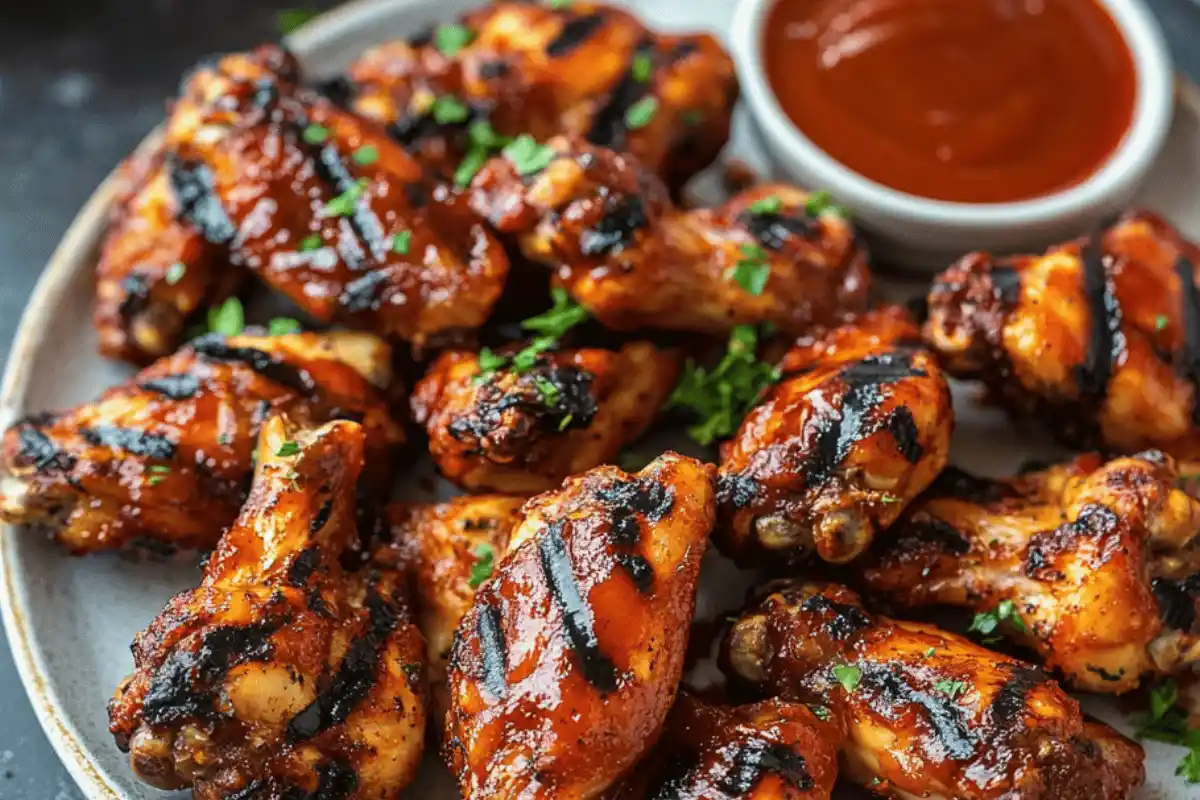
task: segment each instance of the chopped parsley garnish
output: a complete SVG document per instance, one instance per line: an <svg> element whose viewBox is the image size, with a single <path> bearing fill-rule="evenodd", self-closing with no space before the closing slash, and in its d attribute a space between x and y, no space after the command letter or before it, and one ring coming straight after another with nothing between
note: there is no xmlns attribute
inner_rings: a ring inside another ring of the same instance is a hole
<svg viewBox="0 0 1200 800"><path fill-rule="evenodd" d="M285 9L276 14L276 24L279 31L282 35L287 35L295 31L317 16L321 12L311 9Z"/></svg>
<svg viewBox="0 0 1200 800"><path fill-rule="evenodd" d="M454 58L462 48L469 44L474 39L474 34L467 28L461 24L454 23L441 25L435 30L434 44L441 53L448 58Z"/></svg>
<svg viewBox="0 0 1200 800"><path fill-rule="evenodd" d="M186 273L186 265L182 262L174 262L168 269L165 275L165 280L168 285L176 285L183 278Z"/></svg>
<svg viewBox="0 0 1200 800"><path fill-rule="evenodd" d="M394 235L392 241L392 251L397 254L404 255L408 255L410 248L412 235L411 231L404 231Z"/></svg>
<svg viewBox="0 0 1200 800"><path fill-rule="evenodd" d="M923 654L925 658L929 658L933 656L936 651L936 647L930 646Z"/></svg>
<svg viewBox="0 0 1200 800"><path fill-rule="evenodd" d="M717 366L710 371L689 359L683 377L671 396L670 406L690 410L698 422L687 429L689 436L701 445L707 445L719 438L724 438L734 433L742 418L758 399L763 391L781 377L778 369L757 359L756 354L758 335L753 326L739 325L731 333L726 353Z"/></svg>
<svg viewBox="0 0 1200 800"><path fill-rule="evenodd" d="M432 114L437 124L452 124L464 122L469 118L470 114L468 107L452 95L443 95L436 98L432 107Z"/></svg>
<svg viewBox="0 0 1200 800"><path fill-rule="evenodd" d="M314 123L306 126L302 132L302 137L304 141L310 144L319 144L325 142L329 134L329 129L319 124Z"/></svg>
<svg viewBox="0 0 1200 800"><path fill-rule="evenodd" d="M546 0L546 5L550 8L556 10L563 10L571 7L573 0Z"/></svg>
<svg viewBox="0 0 1200 800"><path fill-rule="evenodd" d="M561 391L554 383L547 379L539 376L535 380L535 385L545 405L551 407L555 405L561 397Z"/></svg>
<svg viewBox="0 0 1200 800"><path fill-rule="evenodd" d="M653 62L649 53L642 52L634 55L631 64L631 75L636 82L643 83L648 82L653 72Z"/></svg>
<svg viewBox="0 0 1200 800"><path fill-rule="evenodd" d="M1007 622L1015 629L1021 632L1028 632L1028 628L1019 615L1012 600L1004 600L992 611L976 613L968 631L976 631L988 636L994 633L1002 622Z"/></svg>
<svg viewBox="0 0 1200 800"><path fill-rule="evenodd" d="M476 589L491 576L494 568L495 552L493 546L481 542L473 551L475 561L471 568L469 579L469 586Z"/></svg>
<svg viewBox="0 0 1200 800"><path fill-rule="evenodd" d="M848 216L846 209L834 202L832 195L828 190L823 189L812 192L806 202L806 212L809 217L816 217L826 212L844 217Z"/></svg>
<svg viewBox="0 0 1200 800"><path fill-rule="evenodd" d="M292 457L300 453L300 447L298 443L291 440L289 440L282 443L275 453L279 457Z"/></svg>
<svg viewBox="0 0 1200 800"><path fill-rule="evenodd" d="M1188 724L1188 713L1177 705L1179 697L1178 688L1174 680L1168 679L1158 683L1149 691L1149 708L1135 734L1140 739L1149 739L1189 748L1177 766L1176 774L1189 783L1200 783L1200 729L1189 729Z"/></svg>
<svg viewBox="0 0 1200 800"><path fill-rule="evenodd" d="M588 312L571 298L566 290L561 287L552 287L551 294L553 305L551 309L539 315L524 320L521 324L522 328L545 336L562 337L568 330L585 322L588 318Z"/></svg>
<svg viewBox="0 0 1200 800"><path fill-rule="evenodd" d="M357 203L369 184L367 178L360 178L349 188L341 194L329 201L323 209L326 214L332 216L348 216L354 213Z"/></svg>
<svg viewBox="0 0 1200 800"><path fill-rule="evenodd" d="M486 161L488 157L488 151L480 149L471 149L465 155L456 170L454 178L456 184L461 187L465 187L469 185L476 174Z"/></svg>
<svg viewBox="0 0 1200 800"><path fill-rule="evenodd" d="M751 295L760 296L764 290L770 276L770 266L766 259L766 252L756 244L747 243L740 246L742 256L738 263L726 271L726 280L732 279Z"/></svg>
<svg viewBox="0 0 1200 800"><path fill-rule="evenodd" d="M378 149L375 145L367 144L360 147L353 151L352 158L358 164L366 166L375 163L378 159Z"/></svg>
<svg viewBox="0 0 1200 800"><path fill-rule="evenodd" d="M751 204L748 209L751 214L758 215L778 213L781 209L782 203L779 197L772 195L760 199Z"/></svg>
<svg viewBox="0 0 1200 800"><path fill-rule="evenodd" d="M558 431L561 432L566 430L572 422L574 418L572 413L568 413L563 417L558 426Z"/></svg>
<svg viewBox="0 0 1200 800"><path fill-rule="evenodd" d="M487 120L478 120L471 123L468 129L468 136L471 142L471 146L456 170L454 178L457 185L464 187L468 185L493 151L500 149L511 142L511 138L498 134Z"/></svg>
<svg viewBox="0 0 1200 800"><path fill-rule="evenodd" d="M847 692L854 692L860 684L862 675L861 669L854 665L842 664L833 667L833 675Z"/></svg>
<svg viewBox="0 0 1200 800"><path fill-rule="evenodd" d="M171 467L164 465L150 465L147 469L152 475L148 480L149 486L156 486L165 480L165 475L171 473Z"/></svg>
<svg viewBox="0 0 1200 800"><path fill-rule="evenodd" d="M511 364L514 372L520 374L528 371L534 367L539 356L543 353L554 348L559 343L555 337L539 337L532 340L526 347L519 351L512 357Z"/></svg>
<svg viewBox="0 0 1200 800"><path fill-rule="evenodd" d="M646 96L639 100L628 108L625 115L625 125L630 130L636 130L644 127L649 124L657 112L659 105L658 99L652 96Z"/></svg>
<svg viewBox="0 0 1200 800"><path fill-rule="evenodd" d="M959 681L939 680L935 685L935 689L947 695L952 699L954 699L966 691L967 685L965 682Z"/></svg>
<svg viewBox="0 0 1200 800"><path fill-rule="evenodd" d="M302 239L298 244L297 248L299 252L310 252L323 248L323 242L322 237L318 234L310 234Z"/></svg>
<svg viewBox="0 0 1200 800"><path fill-rule="evenodd" d="M478 359L481 370L486 373L492 373L504 367L507 362L507 358L494 352L490 348L484 347L479 354Z"/></svg>
<svg viewBox="0 0 1200 800"><path fill-rule="evenodd" d="M230 297L220 306L209 310L207 319L209 330L227 336L237 336L244 330L245 320L243 307L239 299L235 297Z"/></svg>
<svg viewBox="0 0 1200 800"><path fill-rule="evenodd" d="M1155 331L1163 331L1169 324L1169 318L1165 315L1157 315L1155 322Z"/></svg>
<svg viewBox="0 0 1200 800"><path fill-rule="evenodd" d="M277 317L270 320L268 326L269 335L274 336L279 336L300 333L302 328L299 322L295 319L282 317Z"/></svg>
<svg viewBox="0 0 1200 800"><path fill-rule="evenodd" d="M826 721L830 718L831 712L827 707L813 704L809 704L808 708L819 720Z"/></svg>
<svg viewBox="0 0 1200 800"><path fill-rule="evenodd" d="M503 156L511 163L520 175L527 176L539 172L550 164L556 156L554 149L546 145L540 145L530 134L521 134L503 148Z"/></svg>

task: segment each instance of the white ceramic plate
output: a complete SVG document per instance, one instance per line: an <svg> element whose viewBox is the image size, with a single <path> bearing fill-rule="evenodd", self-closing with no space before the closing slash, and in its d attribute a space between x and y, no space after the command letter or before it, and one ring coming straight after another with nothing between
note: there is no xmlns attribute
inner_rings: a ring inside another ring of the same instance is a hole
<svg viewBox="0 0 1200 800"><path fill-rule="evenodd" d="M115 685L132 668L128 643L160 610L172 593L196 585L200 573L193 559L165 563L116 554L71 559L45 538L5 527L0 544L0 604L20 675L49 739L85 794L94 800L169 797L136 782L107 730L106 704ZM113 188L111 177L85 205L47 266L23 316L0 392L0 427L36 410L65 407L91 398L129 374L126 368L105 362L96 355L96 338L90 324L91 273ZM364 0L336 9L292 36L290 44L314 74L334 74L368 44L412 33L432 23L448 19L483 0ZM1181 85L1179 109L1168 147L1140 199L1145 205L1164 212L1194 238L1200 235L1200 98L1191 87ZM984 473L1005 474L1030 457L1046 457L1045 435L1036 430L1015 430L998 411L975 409L970 389L955 387L959 420L955 448L955 463ZM630 2L649 22L663 29L708 29L721 34L729 28L733 0L636 0ZM1182 751L1150 743L1150 780L1138 800L1200 797L1200 788L1186 787L1172 773ZM456 796L448 777L431 756L424 774L409 796L437 800ZM744 119L739 114L729 154L754 165L762 165ZM1122 724L1121 715L1102 702L1092 709L1111 722ZM701 597L701 610L723 608L722 598ZM709 177L698 193L711 199L716 182Z"/></svg>

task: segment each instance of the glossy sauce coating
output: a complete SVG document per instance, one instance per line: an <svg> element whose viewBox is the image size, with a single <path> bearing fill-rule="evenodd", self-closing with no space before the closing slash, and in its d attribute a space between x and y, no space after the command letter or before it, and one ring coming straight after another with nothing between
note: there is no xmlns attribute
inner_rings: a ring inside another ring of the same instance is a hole
<svg viewBox="0 0 1200 800"><path fill-rule="evenodd" d="M1107 159L1130 126L1136 93L1133 59L1115 23L1095 0L778 0L764 25L767 78L786 113L816 145L853 170L893 188L924 197L965 202L1015 201L1047 194L1083 181Z"/></svg>

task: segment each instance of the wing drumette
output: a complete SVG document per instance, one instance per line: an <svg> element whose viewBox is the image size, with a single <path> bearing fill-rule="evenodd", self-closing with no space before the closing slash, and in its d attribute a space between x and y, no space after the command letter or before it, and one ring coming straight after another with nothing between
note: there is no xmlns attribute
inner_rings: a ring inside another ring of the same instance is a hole
<svg viewBox="0 0 1200 800"><path fill-rule="evenodd" d="M567 480L562 489L529 500L500 568L481 587L456 639L449 670L452 707L447 719L447 754L465 798L596 798L606 791L652 747L670 707L682 672L701 558L715 517L712 468L668 452L635 476L607 466Z"/></svg>
<svg viewBox="0 0 1200 800"><path fill-rule="evenodd" d="M1145 674L1169 675L1200 659L1200 630L1195 627L1200 563L1187 547L1200 527L1200 504L1174 486L1178 477L1173 460L1156 451L1106 462L1090 454L1063 465L1009 480L991 482L950 471L906 513L872 557L864 574L866 585L906 608L941 603L993 614L1002 603L1006 612L992 621L1038 650L1049 665L1062 671L1073 685L1089 691L1118 694L1135 688Z"/></svg>
<svg viewBox="0 0 1200 800"><path fill-rule="evenodd" d="M870 543L875 533L887 527L913 498L926 488L946 463L953 424L949 390L934 357L916 343L918 331L902 310L892 308L866 314L855 322L795 345L779 364L783 378L746 417L736 435L723 446L718 491L723 520L721 546L735 556L797 557L815 551L822 559L840 563L857 557Z"/></svg>
<svg viewBox="0 0 1200 800"><path fill-rule="evenodd" d="M725 661L732 676L773 694L821 705L832 718L840 718L849 735L841 756L845 773L851 780L898 797L937 800L1120 800L1144 780L1143 750L1106 725L1085 720L1076 702L1032 665L988 651L963 638L927 625L897 621L865 612L853 591L835 585L787 583L774 586L770 594L736 622L726 642Z"/></svg>
<svg viewBox="0 0 1200 800"><path fill-rule="evenodd" d="M273 337L246 335L228 338L210 334L145 369L124 384L108 390L97 400L64 412L37 415L14 424L3 436L5 476L0 484L0 516L9 523L43 525L76 554L118 547L137 541L172 547L211 547L236 516L248 489L254 445L267 414L284 411L299 424L311 426L342 417L360 419L368 434L369 468L362 487L370 493L388 485L390 450L403 441L403 431L391 417L386 399L391 381L391 351L381 340L366 334L337 332Z"/></svg>
<svg viewBox="0 0 1200 800"><path fill-rule="evenodd" d="M470 145L469 125L486 120L499 134L511 137L526 133L542 141L558 133L585 138L595 144L634 154L675 189L713 161L728 138L737 85L732 61L713 37L706 35L660 35L646 29L635 17L617 7L578 1L557 9L533 3L501 2L468 13L457 26L447 26L417 39L387 43L368 52L350 67L349 76L354 85L353 110L388 125L393 136L416 153L434 170L449 174ZM447 96L463 106L463 112L448 118L444 110Z"/></svg>
<svg viewBox="0 0 1200 800"><path fill-rule="evenodd" d="M402 573L375 567L345 575L338 559L356 535L354 521L355 483L364 458L364 431L354 422L334 422L312 431L290 431L274 416L262 430L254 487L242 513L209 560L200 587L176 596L134 643L135 671L118 688L109 708L111 729L140 778L162 789L189 787L201 799L321 797L370 800L397 798L418 767L423 747L425 711L422 640L409 618Z"/></svg>
<svg viewBox="0 0 1200 800"><path fill-rule="evenodd" d="M502 232L515 235L525 256L558 269L556 280L601 323L618 331L645 327L719 334L739 324L770 322L784 331L800 333L813 323L838 319L844 311L864 310L869 279L865 255L848 220L833 207L820 206L809 193L787 185L766 185L744 192L715 210L683 211L672 205L661 182L631 156L559 137L550 141L541 159L515 163L509 158L493 158L475 178L471 192L471 205Z"/></svg>

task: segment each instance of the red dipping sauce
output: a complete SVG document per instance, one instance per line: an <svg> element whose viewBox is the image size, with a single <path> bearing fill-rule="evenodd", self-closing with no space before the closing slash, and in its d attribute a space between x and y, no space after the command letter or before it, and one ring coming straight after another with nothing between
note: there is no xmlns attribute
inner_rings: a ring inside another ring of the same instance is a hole
<svg viewBox="0 0 1200 800"><path fill-rule="evenodd" d="M1135 68L1129 48L1113 19L1097 0L778 0L765 22L766 75L785 112L813 143L854 171L887 186L927 198L967 202L1006 202L1038 197L1078 184L1097 170L1116 149L1131 126L1136 92Z"/></svg>

